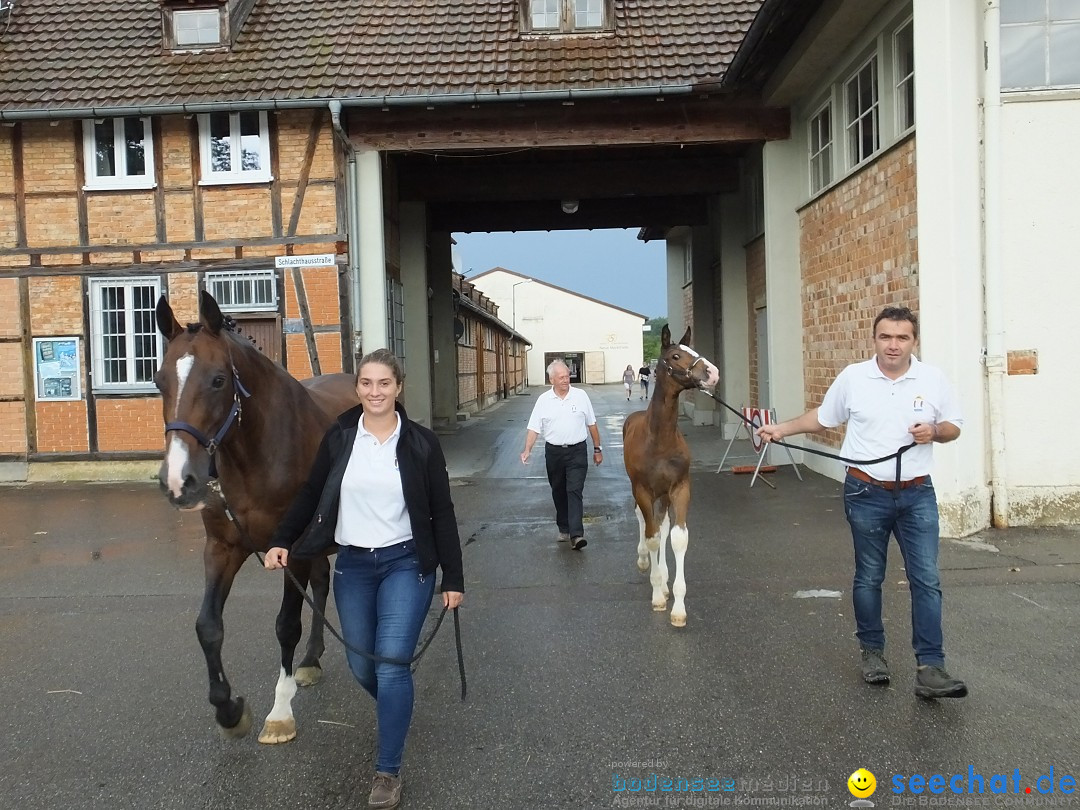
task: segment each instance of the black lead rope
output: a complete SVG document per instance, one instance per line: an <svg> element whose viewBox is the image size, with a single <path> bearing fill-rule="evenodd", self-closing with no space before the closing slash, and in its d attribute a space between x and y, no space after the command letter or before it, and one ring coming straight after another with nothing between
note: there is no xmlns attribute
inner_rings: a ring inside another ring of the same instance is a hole
<svg viewBox="0 0 1080 810"><path fill-rule="evenodd" d="M901 482L901 466L903 454L916 445L914 441L891 454L879 458L868 460L854 460L835 454L807 447L790 444L781 440L770 440L770 443L818 455L824 457L838 460L850 465L870 465L896 459L896 471L895 480L898 488ZM713 393L699 387L699 389L736 415L753 430L759 427L739 411L721 399Z"/></svg>
<svg viewBox="0 0 1080 810"><path fill-rule="evenodd" d="M339 642L349 651L375 663L386 663L405 666L410 666L410 672L415 673L419 660L427 650L441 626L448 609L444 605L434 626L413 657L409 659L400 659L381 656L359 649L348 642L317 606L293 572L286 566L285 573L311 609L314 615ZM467 684L461 641L459 610L456 606L453 610L454 617L456 648L461 686L461 701L466 700ZM222 500L226 515L234 525L249 548L256 556L259 561L264 564L264 555L248 542L247 535L232 512L218 486L217 491Z"/></svg>

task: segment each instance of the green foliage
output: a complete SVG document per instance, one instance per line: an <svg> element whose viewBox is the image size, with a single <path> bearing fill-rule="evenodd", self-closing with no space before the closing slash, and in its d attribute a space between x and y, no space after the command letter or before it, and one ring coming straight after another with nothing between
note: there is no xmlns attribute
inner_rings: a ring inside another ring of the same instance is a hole
<svg viewBox="0 0 1080 810"><path fill-rule="evenodd" d="M663 327L668 321L666 316L659 316L648 319L647 324L652 327L650 331L643 331L643 357L645 362L649 363L653 362L659 358L660 351L661 331Z"/></svg>

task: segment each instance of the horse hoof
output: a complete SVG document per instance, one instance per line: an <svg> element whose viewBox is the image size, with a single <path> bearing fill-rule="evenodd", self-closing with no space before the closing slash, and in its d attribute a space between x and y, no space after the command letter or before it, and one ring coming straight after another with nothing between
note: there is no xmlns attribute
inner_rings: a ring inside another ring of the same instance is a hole
<svg viewBox="0 0 1080 810"><path fill-rule="evenodd" d="M297 685L303 687L313 686L321 681L323 673L321 667L315 666L306 666L297 668L295 675L295 680Z"/></svg>
<svg viewBox="0 0 1080 810"><path fill-rule="evenodd" d="M640 572L644 573L649 570L649 562L646 558L645 560L638 559L637 566Z"/></svg>
<svg viewBox="0 0 1080 810"><path fill-rule="evenodd" d="M681 628L686 626L686 615L677 616L673 614L670 618L670 622L673 627L677 627Z"/></svg>
<svg viewBox="0 0 1080 810"><path fill-rule="evenodd" d="M294 718L289 718L285 720L266 720L258 739L259 743L266 744L279 744L288 742L296 738L296 726Z"/></svg>
<svg viewBox="0 0 1080 810"><path fill-rule="evenodd" d="M666 600L661 602L653 602L652 607L653 612L661 612L667 610Z"/></svg>
<svg viewBox="0 0 1080 810"><path fill-rule="evenodd" d="M219 730L223 737L230 740L244 738L249 732L253 723L253 716L249 705L244 701L241 717L236 725L230 728L219 726Z"/></svg>

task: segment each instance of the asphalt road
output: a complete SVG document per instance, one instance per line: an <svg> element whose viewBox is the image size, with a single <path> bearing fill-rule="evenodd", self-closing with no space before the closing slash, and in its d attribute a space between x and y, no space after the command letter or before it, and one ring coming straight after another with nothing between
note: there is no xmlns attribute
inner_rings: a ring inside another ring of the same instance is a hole
<svg viewBox="0 0 1080 810"><path fill-rule="evenodd" d="M417 706L404 769L406 808L557 808L848 805L847 775L864 766L876 775L875 805L933 804L1076 802L1064 775L1080 779L1080 532L1074 529L1010 530L942 544L947 665L972 688L965 700L928 702L913 697L908 594L896 546L886 582L885 610L893 684L871 688L859 680L850 604L851 551L837 483L805 471L803 483L786 467L771 476L776 490L715 469L726 444L714 429L683 426L695 454L687 578L688 626L678 631L650 607L650 587L635 567L637 532L622 464L619 427L626 413L646 403L625 400L618 385L589 389L601 420L607 462L586 481L587 548L578 554L557 541L541 451L524 467L518 459L532 395L511 397L444 440L465 548L467 591L462 617L470 697L461 703L450 623L446 624L417 672ZM152 483L0 487L0 665L6 733L0 735L0 806L15 808L363 808L374 755L374 707L350 677L342 653L330 639L323 682L294 699L300 736L291 744L274 747L219 738L206 697L206 673L193 628L202 588L200 521L173 511ZM225 667L235 689L253 702L257 727L272 704L278 662L273 627L282 579L249 563L241 573L226 609ZM912 793L913 774L982 777L985 794ZM1040 796L1038 778L1053 768L1055 793ZM1009 796L991 795L994 774L1006 775ZM797 596L805 591L840 591L839 598ZM749 443L737 442L738 463L746 463Z"/></svg>

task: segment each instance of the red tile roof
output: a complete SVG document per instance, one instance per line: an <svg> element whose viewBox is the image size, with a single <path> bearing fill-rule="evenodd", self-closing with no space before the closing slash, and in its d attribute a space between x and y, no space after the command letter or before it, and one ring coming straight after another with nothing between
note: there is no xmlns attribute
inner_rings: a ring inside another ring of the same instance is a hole
<svg viewBox="0 0 1080 810"><path fill-rule="evenodd" d="M555 36L520 35L518 0L363 0L258 0L231 52L164 53L159 0L16 0L9 19L0 18L0 110L53 110L230 102L323 100L394 97L419 102L431 95L483 94L689 86L719 82L761 4L761 0L615 0L614 34Z"/></svg>

